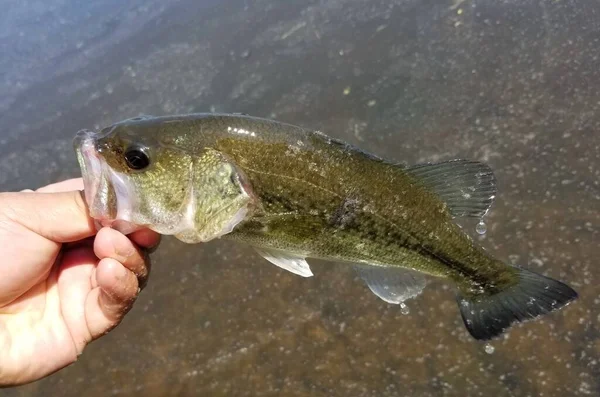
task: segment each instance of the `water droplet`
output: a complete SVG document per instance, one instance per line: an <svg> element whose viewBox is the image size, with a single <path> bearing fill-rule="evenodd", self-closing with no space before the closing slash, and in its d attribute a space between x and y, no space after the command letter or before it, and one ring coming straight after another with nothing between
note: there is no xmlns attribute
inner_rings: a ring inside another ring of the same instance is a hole
<svg viewBox="0 0 600 397"><path fill-rule="evenodd" d="M495 349L491 344L487 343L485 346L485 352L488 354L492 354L494 353Z"/></svg>
<svg viewBox="0 0 600 397"><path fill-rule="evenodd" d="M410 312L410 310L408 306L404 303L400 303L400 312L404 315L408 315Z"/></svg>
<svg viewBox="0 0 600 397"><path fill-rule="evenodd" d="M487 229L487 227L483 220L481 220L476 226L476 232L481 235L483 235L486 233Z"/></svg>

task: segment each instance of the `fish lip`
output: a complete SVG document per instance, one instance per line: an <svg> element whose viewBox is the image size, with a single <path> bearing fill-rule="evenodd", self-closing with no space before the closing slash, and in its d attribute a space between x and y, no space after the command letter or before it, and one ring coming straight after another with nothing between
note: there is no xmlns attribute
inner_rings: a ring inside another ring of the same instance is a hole
<svg viewBox="0 0 600 397"><path fill-rule="evenodd" d="M92 131L84 129L77 132L73 142L81 172L84 186L84 193L91 217L95 219L97 227L105 224L110 218L110 210L108 200L99 199L99 190L105 173L102 159L98 152L96 145L97 139L96 134Z"/></svg>
<svg viewBox="0 0 600 397"><path fill-rule="evenodd" d="M111 208L107 196L113 194L116 198L118 207L119 195L115 190L115 184L117 176L106 164L101 154L101 150L98 146L98 139L106 136L106 132L111 132L104 130L98 133L85 129L77 132L73 142L74 147L80 167L84 186L84 194L89 210L89 214L94 220L95 227L98 230L104 227L110 227L124 234L129 234L143 227L130 222L130 214L128 213L127 219L118 219L118 212L114 215L118 208Z"/></svg>

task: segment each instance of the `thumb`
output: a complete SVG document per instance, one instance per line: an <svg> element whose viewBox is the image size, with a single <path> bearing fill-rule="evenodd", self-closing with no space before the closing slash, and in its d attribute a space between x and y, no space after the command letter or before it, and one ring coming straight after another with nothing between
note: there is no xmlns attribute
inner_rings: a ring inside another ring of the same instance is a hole
<svg viewBox="0 0 600 397"><path fill-rule="evenodd" d="M43 237L59 243L78 241L96 234L96 230L93 219L88 214L88 209L81 191L68 191L51 193L39 192L0 193L0 224L2 216L13 222L17 223Z"/></svg>

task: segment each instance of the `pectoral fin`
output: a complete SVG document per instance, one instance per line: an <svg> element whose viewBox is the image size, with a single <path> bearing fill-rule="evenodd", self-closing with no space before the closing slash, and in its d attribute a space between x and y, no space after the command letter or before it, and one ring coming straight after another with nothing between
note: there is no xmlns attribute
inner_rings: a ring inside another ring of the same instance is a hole
<svg viewBox="0 0 600 397"><path fill-rule="evenodd" d="M357 265L353 265L358 274L365 282L374 294L386 302L394 304L400 304L407 300L418 296L422 291L426 284L426 280L424 276L419 273L408 269L396 267L388 267L365 265Z"/></svg>
<svg viewBox="0 0 600 397"><path fill-rule="evenodd" d="M440 163L415 165L405 170L423 185L435 193L446 203L451 214L455 217L476 217L480 218L486 214L493 202L496 195L496 181L492 170L485 164L478 162L466 160L455 160Z"/></svg>
<svg viewBox="0 0 600 397"><path fill-rule="evenodd" d="M257 252L268 261L281 268L303 277L311 277L313 274L305 258L301 256L299 256L278 250L262 248L255 248Z"/></svg>

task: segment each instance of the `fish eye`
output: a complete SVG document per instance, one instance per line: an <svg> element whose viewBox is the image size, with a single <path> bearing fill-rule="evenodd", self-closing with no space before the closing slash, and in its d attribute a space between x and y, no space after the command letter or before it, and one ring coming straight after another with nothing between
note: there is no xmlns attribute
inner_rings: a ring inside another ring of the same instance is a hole
<svg viewBox="0 0 600 397"><path fill-rule="evenodd" d="M126 149L124 154L124 158L129 168L136 170L142 170L146 168L150 165L150 159L144 148L137 146L133 146Z"/></svg>

